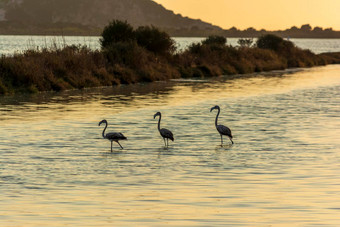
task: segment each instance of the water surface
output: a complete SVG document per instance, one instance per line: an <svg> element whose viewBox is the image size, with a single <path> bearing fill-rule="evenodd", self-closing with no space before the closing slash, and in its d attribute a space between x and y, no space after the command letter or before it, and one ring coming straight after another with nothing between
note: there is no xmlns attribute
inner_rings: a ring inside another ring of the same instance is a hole
<svg viewBox="0 0 340 227"><path fill-rule="evenodd" d="M67 45L85 45L91 49L96 50L100 49L99 36L20 36L0 35L0 55L12 55L15 53L22 53L26 50L31 49L41 50L43 48L55 48L53 47L61 48ZM340 39L297 39L290 39L295 45L303 49L308 49L312 51L317 54L327 52L340 52ZM201 37L174 37L176 44L177 50L180 51L184 50L193 43L198 43L205 39ZM227 38L227 45L238 46L238 42L239 38ZM254 39L255 44L256 39Z"/></svg>
<svg viewBox="0 0 340 227"><path fill-rule="evenodd" d="M0 98L0 226L7 226L246 226L338 226L340 205L340 153L340 114L340 65L258 74L248 78L229 80L223 77L206 80L178 80L109 88L103 88L26 96L9 96ZM220 123L230 127L234 135L234 145L220 146L220 138L214 126L215 112L208 112L213 105L221 105ZM125 148L122 152L117 145L110 154L110 142L101 138L102 127L98 127L98 121L108 119L110 131L121 131L129 138L121 143ZM163 142L157 131L157 121L152 118L158 110L163 114L162 126L172 130L176 139L168 149L164 148Z"/></svg>

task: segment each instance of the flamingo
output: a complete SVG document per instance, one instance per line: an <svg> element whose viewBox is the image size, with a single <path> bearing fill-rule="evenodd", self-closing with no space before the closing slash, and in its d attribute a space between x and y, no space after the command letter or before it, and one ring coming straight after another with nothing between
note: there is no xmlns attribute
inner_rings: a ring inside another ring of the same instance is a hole
<svg viewBox="0 0 340 227"><path fill-rule="evenodd" d="M162 136L166 147L168 147L168 139L172 140L173 142L174 140L173 134L170 130L163 128L161 130L160 126L161 118L161 114L162 113L158 112L154 115L154 119L158 116L159 116L158 127L158 131L159 131L161 136ZM165 142L167 141L167 143ZM166 138L166 141L165 140Z"/></svg>
<svg viewBox="0 0 340 227"><path fill-rule="evenodd" d="M232 140L233 137L231 131L228 127L223 125L219 125L217 124L219 115L220 113L220 108L219 106L215 106L211 108L210 112L211 112L215 109L218 109L218 112L216 116L215 123L216 128L219 133L220 133L221 137L221 147L223 144L223 140L222 135L224 135L228 137L232 143L233 144L235 143Z"/></svg>
<svg viewBox="0 0 340 227"><path fill-rule="evenodd" d="M105 131L108 126L108 122L106 120L102 120L102 121L98 123L100 124L97 126L99 126L104 123L105 125L105 127L102 133L103 138L106 139L110 140L111 142L111 153L112 151L112 145L113 141L117 143L118 143L122 150L123 148L119 142L119 140L125 140L127 139L122 133L112 132L105 134Z"/></svg>

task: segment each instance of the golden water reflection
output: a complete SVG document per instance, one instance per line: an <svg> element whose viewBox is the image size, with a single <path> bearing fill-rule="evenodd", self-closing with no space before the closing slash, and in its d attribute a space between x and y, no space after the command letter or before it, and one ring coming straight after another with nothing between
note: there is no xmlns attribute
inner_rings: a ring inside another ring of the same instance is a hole
<svg viewBox="0 0 340 227"><path fill-rule="evenodd" d="M308 89L323 86L331 86L339 83L339 65L319 67L303 70L291 70L254 74L250 75L246 78L242 77L230 80L226 77L214 78L209 80L191 79L175 80L168 82L160 82L116 87L112 88L86 89L83 91L69 91L61 93L50 93L31 95L28 99L27 95L0 98L1 107L0 111L5 114L0 115L0 120L8 120L22 118L19 120L33 120L39 112L38 119L49 118L54 114L56 119L65 118L82 118L86 119L90 118L94 115L102 115L106 112L111 112L111 114L118 114L125 111L147 108L152 108L156 109L163 106L172 106L185 105L202 102L206 100L216 100L228 98L258 96L283 93L298 89Z"/></svg>
<svg viewBox="0 0 340 227"><path fill-rule="evenodd" d="M340 126L339 106L340 66L328 66L298 71L270 73L230 80L224 77L205 80L185 80L79 91L70 91L58 94L48 93L31 96L2 97L0 111L0 196L1 226L186 226L339 226L339 200L340 142L338 138ZM215 113L209 113L210 108L217 104L222 107L220 122L230 127L235 135L235 145L219 147L220 139L214 127ZM111 154L109 142L101 138L102 128L97 123L105 117L109 122L109 129L123 132L129 139L122 144L126 148L123 152L117 146ZM171 129L175 136L175 142L166 150L157 131L157 121L152 118L155 111L163 111L162 126Z"/></svg>

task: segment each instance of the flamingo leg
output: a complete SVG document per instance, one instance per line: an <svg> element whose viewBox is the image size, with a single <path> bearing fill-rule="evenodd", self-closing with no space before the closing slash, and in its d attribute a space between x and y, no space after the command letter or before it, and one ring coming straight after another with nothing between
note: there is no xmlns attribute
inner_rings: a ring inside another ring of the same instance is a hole
<svg viewBox="0 0 340 227"><path fill-rule="evenodd" d="M113 152L112 149L112 145L113 141L111 141L111 152Z"/></svg>
<svg viewBox="0 0 340 227"><path fill-rule="evenodd" d="M119 145L121 148L122 150L123 148L119 142L120 141L116 141Z"/></svg>
<svg viewBox="0 0 340 227"><path fill-rule="evenodd" d="M232 143L233 145L234 143L230 137L229 138Z"/></svg>
<svg viewBox="0 0 340 227"><path fill-rule="evenodd" d="M163 138L165 146L166 148L166 141L164 137Z"/></svg>
<svg viewBox="0 0 340 227"><path fill-rule="evenodd" d="M220 134L221 136L221 147L223 145L223 141L222 134Z"/></svg>
<svg viewBox="0 0 340 227"><path fill-rule="evenodd" d="M168 146L168 137L167 139L167 148Z"/></svg>

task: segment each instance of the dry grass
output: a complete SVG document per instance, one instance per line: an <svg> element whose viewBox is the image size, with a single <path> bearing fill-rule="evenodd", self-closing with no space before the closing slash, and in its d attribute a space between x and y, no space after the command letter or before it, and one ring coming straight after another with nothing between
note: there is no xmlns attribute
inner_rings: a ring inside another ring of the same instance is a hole
<svg viewBox="0 0 340 227"><path fill-rule="evenodd" d="M340 53L332 53L316 55L307 50L302 50L296 47L278 51L266 49L243 47L238 48L219 44L195 44L182 53L169 56L161 56L149 51L135 43L119 43L103 51L95 51L79 46L67 46L61 49L44 49L40 51L29 50L24 53L8 57L2 56L0 60L0 94L8 94L22 92L59 91L69 89L80 89L88 87L111 86L123 83L126 84L170 79L184 77L201 77L238 74L242 74L281 69L292 67L309 67L320 65L340 63Z"/></svg>
<svg viewBox="0 0 340 227"><path fill-rule="evenodd" d="M89 87L108 86L117 85L122 83L127 84L145 81L165 80L171 78L177 78L181 76L176 69L165 60L157 58L155 55L143 49L138 50L133 53L126 53L126 55L134 55L123 62L122 59L109 59L106 53L99 51L93 51L85 47L75 46L68 46L61 49L44 49L40 51L29 50L22 54L17 54L10 57L6 57L2 56L0 60L0 94L8 94L20 92L28 92L33 93L43 91L58 91L70 89L80 89Z"/></svg>

